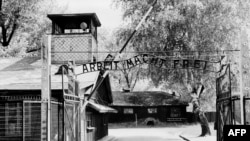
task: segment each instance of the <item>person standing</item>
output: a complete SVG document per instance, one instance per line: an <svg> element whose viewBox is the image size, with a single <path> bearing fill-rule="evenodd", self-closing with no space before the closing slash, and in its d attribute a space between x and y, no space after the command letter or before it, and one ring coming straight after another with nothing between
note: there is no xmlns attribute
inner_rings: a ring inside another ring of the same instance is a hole
<svg viewBox="0 0 250 141"><path fill-rule="evenodd" d="M200 96L203 92L205 88L204 85L200 84L198 84L197 87L193 87L191 94L193 107L193 112L198 118L199 116L199 120L201 127L201 133L200 137L206 136L207 135L211 135L211 132L209 126L208 121L204 112L201 107L200 102Z"/></svg>

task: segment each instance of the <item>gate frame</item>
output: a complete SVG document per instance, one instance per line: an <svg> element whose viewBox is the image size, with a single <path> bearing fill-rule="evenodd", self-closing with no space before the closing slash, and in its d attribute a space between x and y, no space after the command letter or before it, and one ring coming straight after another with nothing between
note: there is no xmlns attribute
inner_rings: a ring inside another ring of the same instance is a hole
<svg viewBox="0 0 250 141"><path fill-rule="evenodd" d="M228 120L229 124L234 125L235 121L235 120L232 103L233 99L231 92L231 77L230 64L226 64L225 72L223 74L216 78L216 123L217 137L217 141L223 141L223 130L225 123L226 125L225 121L227 121ZM229 82L228 87L228 91L224 92L220 92L219 90L220 80L224 77L226 76L227 75ZM229 109L227 113L226 120L225 117L222 115L220 114L221 110L222 110L220 106L221 102L222 104L226 102L230 102L228 104ZM221 122L222 120L224 121L222 124ZM222 116L224 117L220 117ZM223 118L221 119L219 118ZM229 119L227 119L228 117ZM229 112L231 113L228 113ZM229 114L231 115L228 115Z"/></svg>

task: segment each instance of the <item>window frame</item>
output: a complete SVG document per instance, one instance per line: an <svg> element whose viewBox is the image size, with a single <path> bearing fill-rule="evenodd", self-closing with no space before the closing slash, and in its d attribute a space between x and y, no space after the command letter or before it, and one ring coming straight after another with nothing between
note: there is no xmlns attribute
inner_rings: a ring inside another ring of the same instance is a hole
<svg viewBox="0 0 250 141"><path fill-rule="evenodd" d="M147 108L148 115L149 114L157 114L158 113L158 109L156 107L154 108Z"/></svg>
<svg viewBox="0 0 250 141"><path fill-rule="evenodd" d="M27 125L31 125L32 103L27 102L23 101L7 101L9 102L4 102L4 108L5 106L4 115L4 125L5 129L4 134L6 137L19 137L24 135L27 136L31 136L32 134L31 135L32 130L30 129L33 127L27 128L26 124ZM13 124L14 125L14 129L10 129L11 125L9 124ZM12 113L14 113L13 117L9 115ZM14 123L9 123L12 121ZM12 130L14 131L11 131Z"/></svg>
<svg viewBox="0 0 250 141"><path fill-rule="evenodd" d="M5 135L6 137L13 136L21 136L23 135L22 131L23 125L23 107L22 102L6 102L4 106L5 108ZM11 116L11 112L16 112L14 113L15 117L13 117ZM14 129L9 129L12 127L11 124L14 124ZM12 120L16 122L15 123L11 123ZM10 105L13 104L12 106ZM19 128L21 129L18 129ZM11 131L12 130L14 131Z"/></svg>
<svg viewBox="0 0 250 141"><path fill-rule="evenodd" d="M132 108L123 108L123 114L134 114L134 109Z"/></svg>
<svg viewBox="0 0 250 141"><path fill-rule="evenodd" d="M32 129L31 122L31 116L32 112L31 108L32 110L32 104L34 103L23 101L23 110L22 108L23 112L23 118L22 116L23 120L23 129L25 132L24 131L25 136L31 136L31 131L32 133L31 127ZM27 126L25 126L26 124L30 125L30 128L27 128ZM28 107L26 112L26 106ZM28 112L28 115L24 114Z"/></svg>
<svg viewBox="0 0 250 141"><path fill-rule="evenodd" d="M173 118L181 118L182 114L181 113L181 108L179 107L171 107L170 110L170 117Z"/></svg>

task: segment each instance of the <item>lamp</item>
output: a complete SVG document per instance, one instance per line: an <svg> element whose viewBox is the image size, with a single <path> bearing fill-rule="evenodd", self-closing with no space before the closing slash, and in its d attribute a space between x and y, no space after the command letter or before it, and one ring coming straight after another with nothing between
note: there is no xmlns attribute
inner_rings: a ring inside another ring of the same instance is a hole
<svg viewBox="0 0 250 141"><path fill-rule="evenodd" d="M84 22L83 21L80 25L80 27L83 31L84 30L87 28L87 24Z"/></svg>

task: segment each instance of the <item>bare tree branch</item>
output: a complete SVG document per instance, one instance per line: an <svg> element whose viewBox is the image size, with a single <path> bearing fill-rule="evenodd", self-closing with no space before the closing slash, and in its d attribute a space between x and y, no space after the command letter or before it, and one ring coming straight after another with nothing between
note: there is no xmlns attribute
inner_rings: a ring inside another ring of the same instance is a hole
<svg viewBox="0 0 250 141"><path fill-rule="evenodd" d="M17 20L19 17L20 11L20 7L19 7L14 11L13 15L14 13L13 17L8 17L7 24L6 21L1 22L2 36L2 43L1 41L2 46L6 47L7 46L8 46L13 36L15 31L17 28ZM2 0L0 0L0 12L2 8ZM2 20L5 18L1 17ZM3 14L2 15L3 17ZM8 32L9 31L11 32ZM11 34L8 34L9 33Z"/></svg>
<svg viewBox="0 0 250 141"><path fill-rule="evenodd" d="M14 23L12 28L11 31L11 32L7 41L7 44L9 44L12 38L15 31L17 27L17 25L18 24Z"/></svg>
<svg viewBox="0 0 250 141"><path fill-rule="evenodd" d="M2 11L2 0L0 0L0 11Z"/></svg>
<svg viewBox="0 0 250 141"><path fill-rule="evenodd" d="M1 25L2 31L2 45L5 46L6 46L7 41L6 38L7 31L6 30L4 24Z"/></svg>
<svg viewBox="0 0 250 141"><path fill-rule="evenodd" d="M26 50L26 54L27 53L35 52L41 50L41 48L34 48Z"/></svg>
<svg viewBox="0 0 250 141"><path fill-rule="evenodd" d="M137 71L133 85L132 84L131 82L132 87L131 85L131 92L133 90L135 86L138 79L139 79L139 76L141 68L139 65L139 70Z"/></svg>

